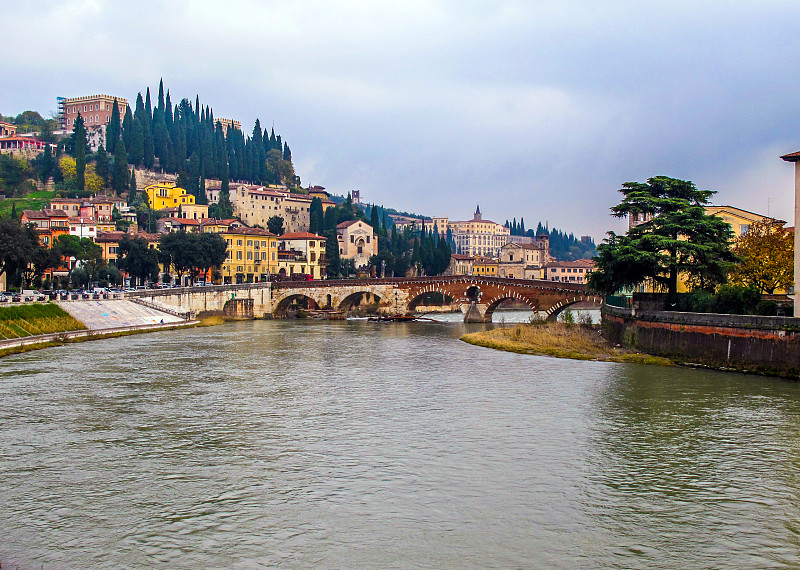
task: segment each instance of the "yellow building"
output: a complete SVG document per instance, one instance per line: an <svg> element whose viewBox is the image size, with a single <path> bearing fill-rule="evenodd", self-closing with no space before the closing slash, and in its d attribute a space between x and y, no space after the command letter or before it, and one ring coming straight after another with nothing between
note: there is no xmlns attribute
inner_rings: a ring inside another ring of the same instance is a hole
<svg viewBox="0 0 800 570"><path fill-rule="evenodd" d="M159 183L147 186L144 190L148 199L148 205L155 210L162 210L168 208L172 208L190 206L195 204L195 197L182 188L178 187L173 183L169 182L159 182Z"/></svg>
<svg viewBox="0 0 800 570"><path fill-rule="evenodd" d="M278 240L276 235L259 228L231 227L221 233L227 244L227 257L222 267L222 278L224 284L267 281L272 274L278 273Z"/></svg>
<svg viewBox="0 0 800 570"><path fill-rule="evenodd" d="M279 251L278 258L278 274L284 277L294 274L310 275L312 279L324 279L326 275L326 239L321 236L307 232L285 233L278 238Z"/></svg>
<svg viewBox="0 0 800 570"><path fill-rule="evenodd" d="M709 215L714 215L721 218L731 226L734 238L738 237L746 233L750 225L754 223L762 223L765 221L775 221L782 225L786 223L781 220L774 220L774 218L751 212L731 206L705 206L705 212Z"/></svg>
<svg viewBox="0 0 800 570"><path fill-rule="evenodd" d="M498 274L498 270L499 264L498 260L480 256L475 258L473 265L473 276L485 276L496 277Z"/></svg>

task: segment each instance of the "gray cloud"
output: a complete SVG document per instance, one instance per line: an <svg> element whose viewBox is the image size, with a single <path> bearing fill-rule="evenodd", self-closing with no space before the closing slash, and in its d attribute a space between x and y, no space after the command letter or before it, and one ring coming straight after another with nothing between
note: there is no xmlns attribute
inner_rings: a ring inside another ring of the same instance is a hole
<svg viewBox="0 0 800 570"><path fill-rule="evenodd" d="M271 3L231 0L227 2L122 2L86 0L7 6L4 15L10 42L46 38L0 64L6 81L0 88L0 113L16 113L29 108L52 112L56 96L106 92L134 99L136 92L164 77L174 97L199 95L218 115L239 118L249 130L256 116L282 134L291 145L300 177L340 193L358 188L366 200L428 214L467 218L479 201L486 215L499 221L524 216L528 226L542 219L565 230L601 237L607 229L622 227L607 215L622 182L663 174L686 178L719 192L715 200L793 220L792 171L777 155L800 149L800 121L793 105L800 81L790 61L799 44L792 4L665 2L498 2L362 1Z"/></svg>

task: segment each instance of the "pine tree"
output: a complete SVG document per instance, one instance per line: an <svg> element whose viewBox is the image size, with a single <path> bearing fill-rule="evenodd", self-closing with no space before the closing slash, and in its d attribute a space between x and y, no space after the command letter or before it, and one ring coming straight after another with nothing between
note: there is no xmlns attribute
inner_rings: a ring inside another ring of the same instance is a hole
<svg viewBox="0 0 800 570"><path fill-rule="evenodd" d="M76 183L77 189L81 191L85 189L86 147L87 145L86 138L86 133L82 116L79 112L74 122L73 135L73 154L76 164Z"/></svg>
<svg viewBox="0 0 800 570"><path fill-rule="evenodd" d="M108 124L106 127L106 148L108 153L114 154L116 150L116 143L120 136L120 119L119 106L116 97L113 104L111 116Z"/></svg>

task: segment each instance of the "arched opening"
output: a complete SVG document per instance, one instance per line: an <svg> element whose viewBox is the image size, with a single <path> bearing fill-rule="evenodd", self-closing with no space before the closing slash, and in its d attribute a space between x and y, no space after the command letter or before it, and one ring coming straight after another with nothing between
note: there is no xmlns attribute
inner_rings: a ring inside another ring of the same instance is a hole
<svg viewBox="0 0 800 570"><path fill-rule="evenodd" d="M602 297L585 297L581 296L567 299L557 304L547 311L547 320L550 321L566 320L584 324L596 324L600 323L600 308L602 305Z"/></svg>
<svg viewBox="0 0 800 570"><path fill-rule="evenodd" d="M312 310L316 310L318 307L314 299L302 294L295 294L287 297L280 301L273 312L274 318L302 318L308 316L307 311Z"/></svg>
<svg viewBox="0 0 800 570"><path fill-rule="evenodd" d="M496 299L489 304L484 315L486 322L506 322L511 323L530 322L536 315L536 305L528 299L520 297L509 296Z"/></svg>
<svg viewBox="0 0 800 570"><path fill-rule="evenodd" d="M408 306L408 310L416 312L448 312L453 309L454 298L447 293L438 291L430 291L418 295L412 299Z"/></svg>
<svg viewBox="0 0 800 570"><path fill-rule="evenodd" d="M332 306L332 298L331 294L327 294L326 299L326 308L331 308Z"/></svg>
<svg viewBox="0 0 800 570"><path fill-rule="evenodd" d="M361 317L365 316L378 314L378 309L381 301L380 297L368 291L360 291L349 295L342 300L338 306L338 311L346 311L349 316L357 316Z"/></svg>
<svg viewBox="0 0 800 570"><path fill-rule="evenodd" d="M474 285L467 289L466 294L466 298L471 302L479 302L482 293L479 287Z"/></svg>

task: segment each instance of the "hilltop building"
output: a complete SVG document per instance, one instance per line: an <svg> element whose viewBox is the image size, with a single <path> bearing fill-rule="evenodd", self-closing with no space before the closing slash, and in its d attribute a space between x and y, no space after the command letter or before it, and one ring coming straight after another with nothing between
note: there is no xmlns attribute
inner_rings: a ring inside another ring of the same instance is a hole
<svg viewBox="0 0 800 570"><path fill-rule="evenodd" d="M102 94L69 98L57 97L58 112L57 117L60 129L64 131L72 131L74 123L79 113L83 117L87 135L87 141L93 152L97 151L100 145L107 146L105 139L106 127L110 121L115 99L116 99L121 121L129 104L126 99Z"/></svg>
<svg viewBox="0 0 800 570"><path fill-rule="evenodd" d="M257 225L267 227L268 219L276 215L283 219L285 232L300 232L307 231L310 223L310 207L312 198L307 195L295 194L285 189L260 186L238 185L229 189L230 199L234 212L242 221L251 226Z"/></svg>
<svg viewBox="0 0 800 570"><path fill-rule="evenodd" d="M509 241L510 229L501 224L488 220L484 220L478 205L472 220L465 221L453 221L447 222L445 218L437 218L449 228L453 237L457 252L465 255L497 258L502 247Z"/></svg>
<svg viewBox="0 0 800 570"><path fill-rule="evenodd" d="M159 182L145 187L144 191L147 196L150 208L157 210L163 210L169 208L179 208L195 205L195 196L188 193L185 189L178 187L172 182Z"/></svg>
<svg viewBox="0 0 800 570"><path fill-rule="evenodd" d="M218 122L222 125L223 133L227 136L228 129L232 128L235 130L241 130L241 125L240 121L235 120L231 119L221 118L215 118L214 121L216 123Z"/></svg>

